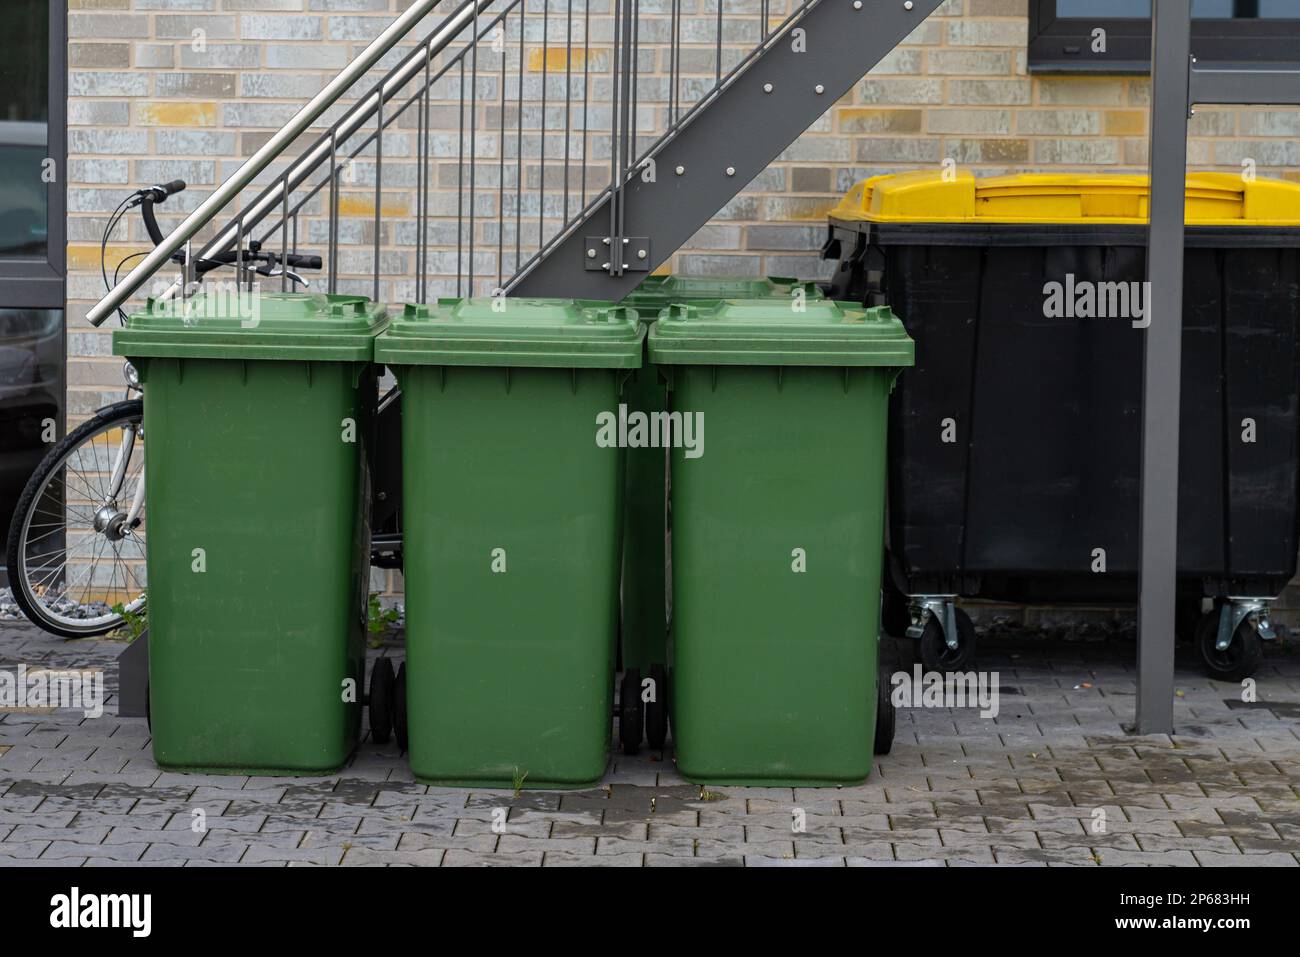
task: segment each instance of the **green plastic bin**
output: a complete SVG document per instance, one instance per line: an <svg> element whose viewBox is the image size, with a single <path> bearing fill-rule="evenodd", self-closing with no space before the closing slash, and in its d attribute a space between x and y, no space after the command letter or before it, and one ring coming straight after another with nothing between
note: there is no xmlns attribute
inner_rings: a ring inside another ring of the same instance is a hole
<svg viewBox="0 0 1300 957"><path fill-rule="evenodd" d="M913 343L888 308L809 300L802 311L767 300L730 300L671 306L650 331L650 358L667 375L673 413L701 417L706 442L691 456L680 446L671 452L673 623L669 693L678 770L694 782L782 786L843 784L863 780L870 772L873 748L888 396L899 370L913 363Z"/></svg>
<svg viewBox="0 0 1300 957"><path fill-rule="evenodd" d="M471 786L577 787L598 781L605 769L611 727L613 662L619 576L622 454L597 442L601 416L617 415L623 381L641 364L643 331L631 309L563 300L441 300L434 306L410 306L376 342L375 359L392 367L403 391L402 417L406 608L406 686L410 764L422 782Z"/></svg>
<svg viewBox="0 0 1300 957"><path fill-rule="evenodd" d="M373 338L385 323L385 310L360 297L245 293L238 296L208 293L184 301L152 302L113 335L113 351L132 360L146 389L144 418L148 539L149 691L154 756L162 768L226 773L305 774L333 771L344 763L358 740L369 573L370 436L376 401Z"/></svg>
<svg viewBox="0 0 1300 957"><path fill-rule="evenodd" d="M639 670L641 676L648 675L653 666L666 664L666 635L668 626L666 512L667 488L667 450L658 448L627 449L623 550L621 640L623 668ZM696 277L650 275L620 303L635 309L644 322L651 323L665 307L677 302L739 298L791 301L798 295L810 300L824 298L816 282L785 278L723 277ZM628 384L625 400L630 411L661 412L667 408L665 385L655 369L647 362ZM652 730L650 745L660 746Z"/></svg>

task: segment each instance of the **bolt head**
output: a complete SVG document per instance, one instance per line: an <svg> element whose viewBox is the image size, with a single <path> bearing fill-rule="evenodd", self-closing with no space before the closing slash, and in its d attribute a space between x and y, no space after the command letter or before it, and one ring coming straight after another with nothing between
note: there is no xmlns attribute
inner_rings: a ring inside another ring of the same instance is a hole
<svg viewBox="0 0 1300 957"><path fill-rule="evenodd" d="M824 94L824 86L821 84L817 84L815 87L815 93L819 95Z"/></svg>
<svg viewBox="0 0 1300 957"><path fill-rule="evenodd" d="M725 171L727 176L735 176L735 168L728 166Z"/></svg>
<svg viewBox="0 0 1300 957"><path fill-rule="evenodd" d="M773 90L773 85L770 83L765 83L763 86L763 91L770 94Z"/></svg>
<svg viewBox="0 0 1300 957"><path fill-rule="evenodd" d="M587 258L591 259L595 258L597 254L595 248L589 248L587 251Z"/></svg>
<svg viewBox="0 0 1300 957"><path fill-rule="evenodd" d="M905 0L904 9L909 11L913 9L914 4L913 4L912 0Z"/></svg>
<svg viewBox="0 0 1300 957"><path fill-rule="evenodd" d="M860 10L862 7L862 0L854 0L853 5L853 10Z"/></svg>
<svg viewBox="0 0 1300 957"><path fill-rule="evenodd" d="M684 166L678 165L675 170L676 175L683 175L685 171Z"/></svg>
<svg viewBox="0 0 1300 957"><path fill-rule="evenodd" d="M647 251L643 249L639 249L637 252L637 258L644 261L647 257Z"/></svg>

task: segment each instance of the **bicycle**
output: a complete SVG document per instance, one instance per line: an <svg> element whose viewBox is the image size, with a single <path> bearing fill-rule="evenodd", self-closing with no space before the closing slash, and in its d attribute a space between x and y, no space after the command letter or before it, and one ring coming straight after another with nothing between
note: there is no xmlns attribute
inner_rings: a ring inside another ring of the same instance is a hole
<svg viewBox="0 0 1300 957"><path fill-rule="evenodd" d="M104 407L52 446L25 486L17 504L7 540L6 560L12 596L29 620L50 633L71 639L111 633L145 610L146 584L143 574L146 553L145 514L143 391L135 370L128 361L124 366L128 397ZM283 275L306 288L310 284L293 269L321 269L320 256L291 254L282 258L252 242L246 247L195 261L189 274L196 280L213 269L233 265L270 277ZM153 208L187 187L182 180L135 191L118 205L109 219L101 245L101 271L107 288L111 289L104 260L109 236L126 212L139 207L147 233L155 246L164 242ZM174 255L171 261L186 266L186 252ZM379 558L391 561L392 542ZM384 397L391 407L395 397ZM127 315L118 309L121 323Z"/></svg>

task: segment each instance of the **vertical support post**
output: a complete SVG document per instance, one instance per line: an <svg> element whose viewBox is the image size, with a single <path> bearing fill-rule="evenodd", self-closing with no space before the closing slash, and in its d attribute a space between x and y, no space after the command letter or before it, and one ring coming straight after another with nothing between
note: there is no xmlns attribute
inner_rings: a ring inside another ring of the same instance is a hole
<svg viewBox="0 0 1300 957"><path fill-rule="evenodd" d="M1141 734L1171 733L1173 727L1174 639L1177 556L1185 192L1190 56L1191 0L1155 0L1152 18L1152 84L1150 150L1151 187L1147 269L1149 295L1145 314L1138 630L1138 675L1136 731Z"/></svg>

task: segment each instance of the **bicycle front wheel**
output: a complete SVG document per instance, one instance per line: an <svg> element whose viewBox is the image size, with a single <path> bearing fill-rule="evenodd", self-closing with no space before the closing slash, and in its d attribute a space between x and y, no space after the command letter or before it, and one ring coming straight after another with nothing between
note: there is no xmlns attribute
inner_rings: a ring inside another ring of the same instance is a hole
<svg viewBox="0 0 1300 957"><path fill-rule="evenodd" d="M14 600L31 621L50 633L70 638L94 636L114 631L124 624L125 614L142 614L145 603L145 533L142 488L138 516L130 516L138 488L144 480L143 401L136 398L106 407L55 444L28 482L20 498L10 528L6 560Z"/></svg>

